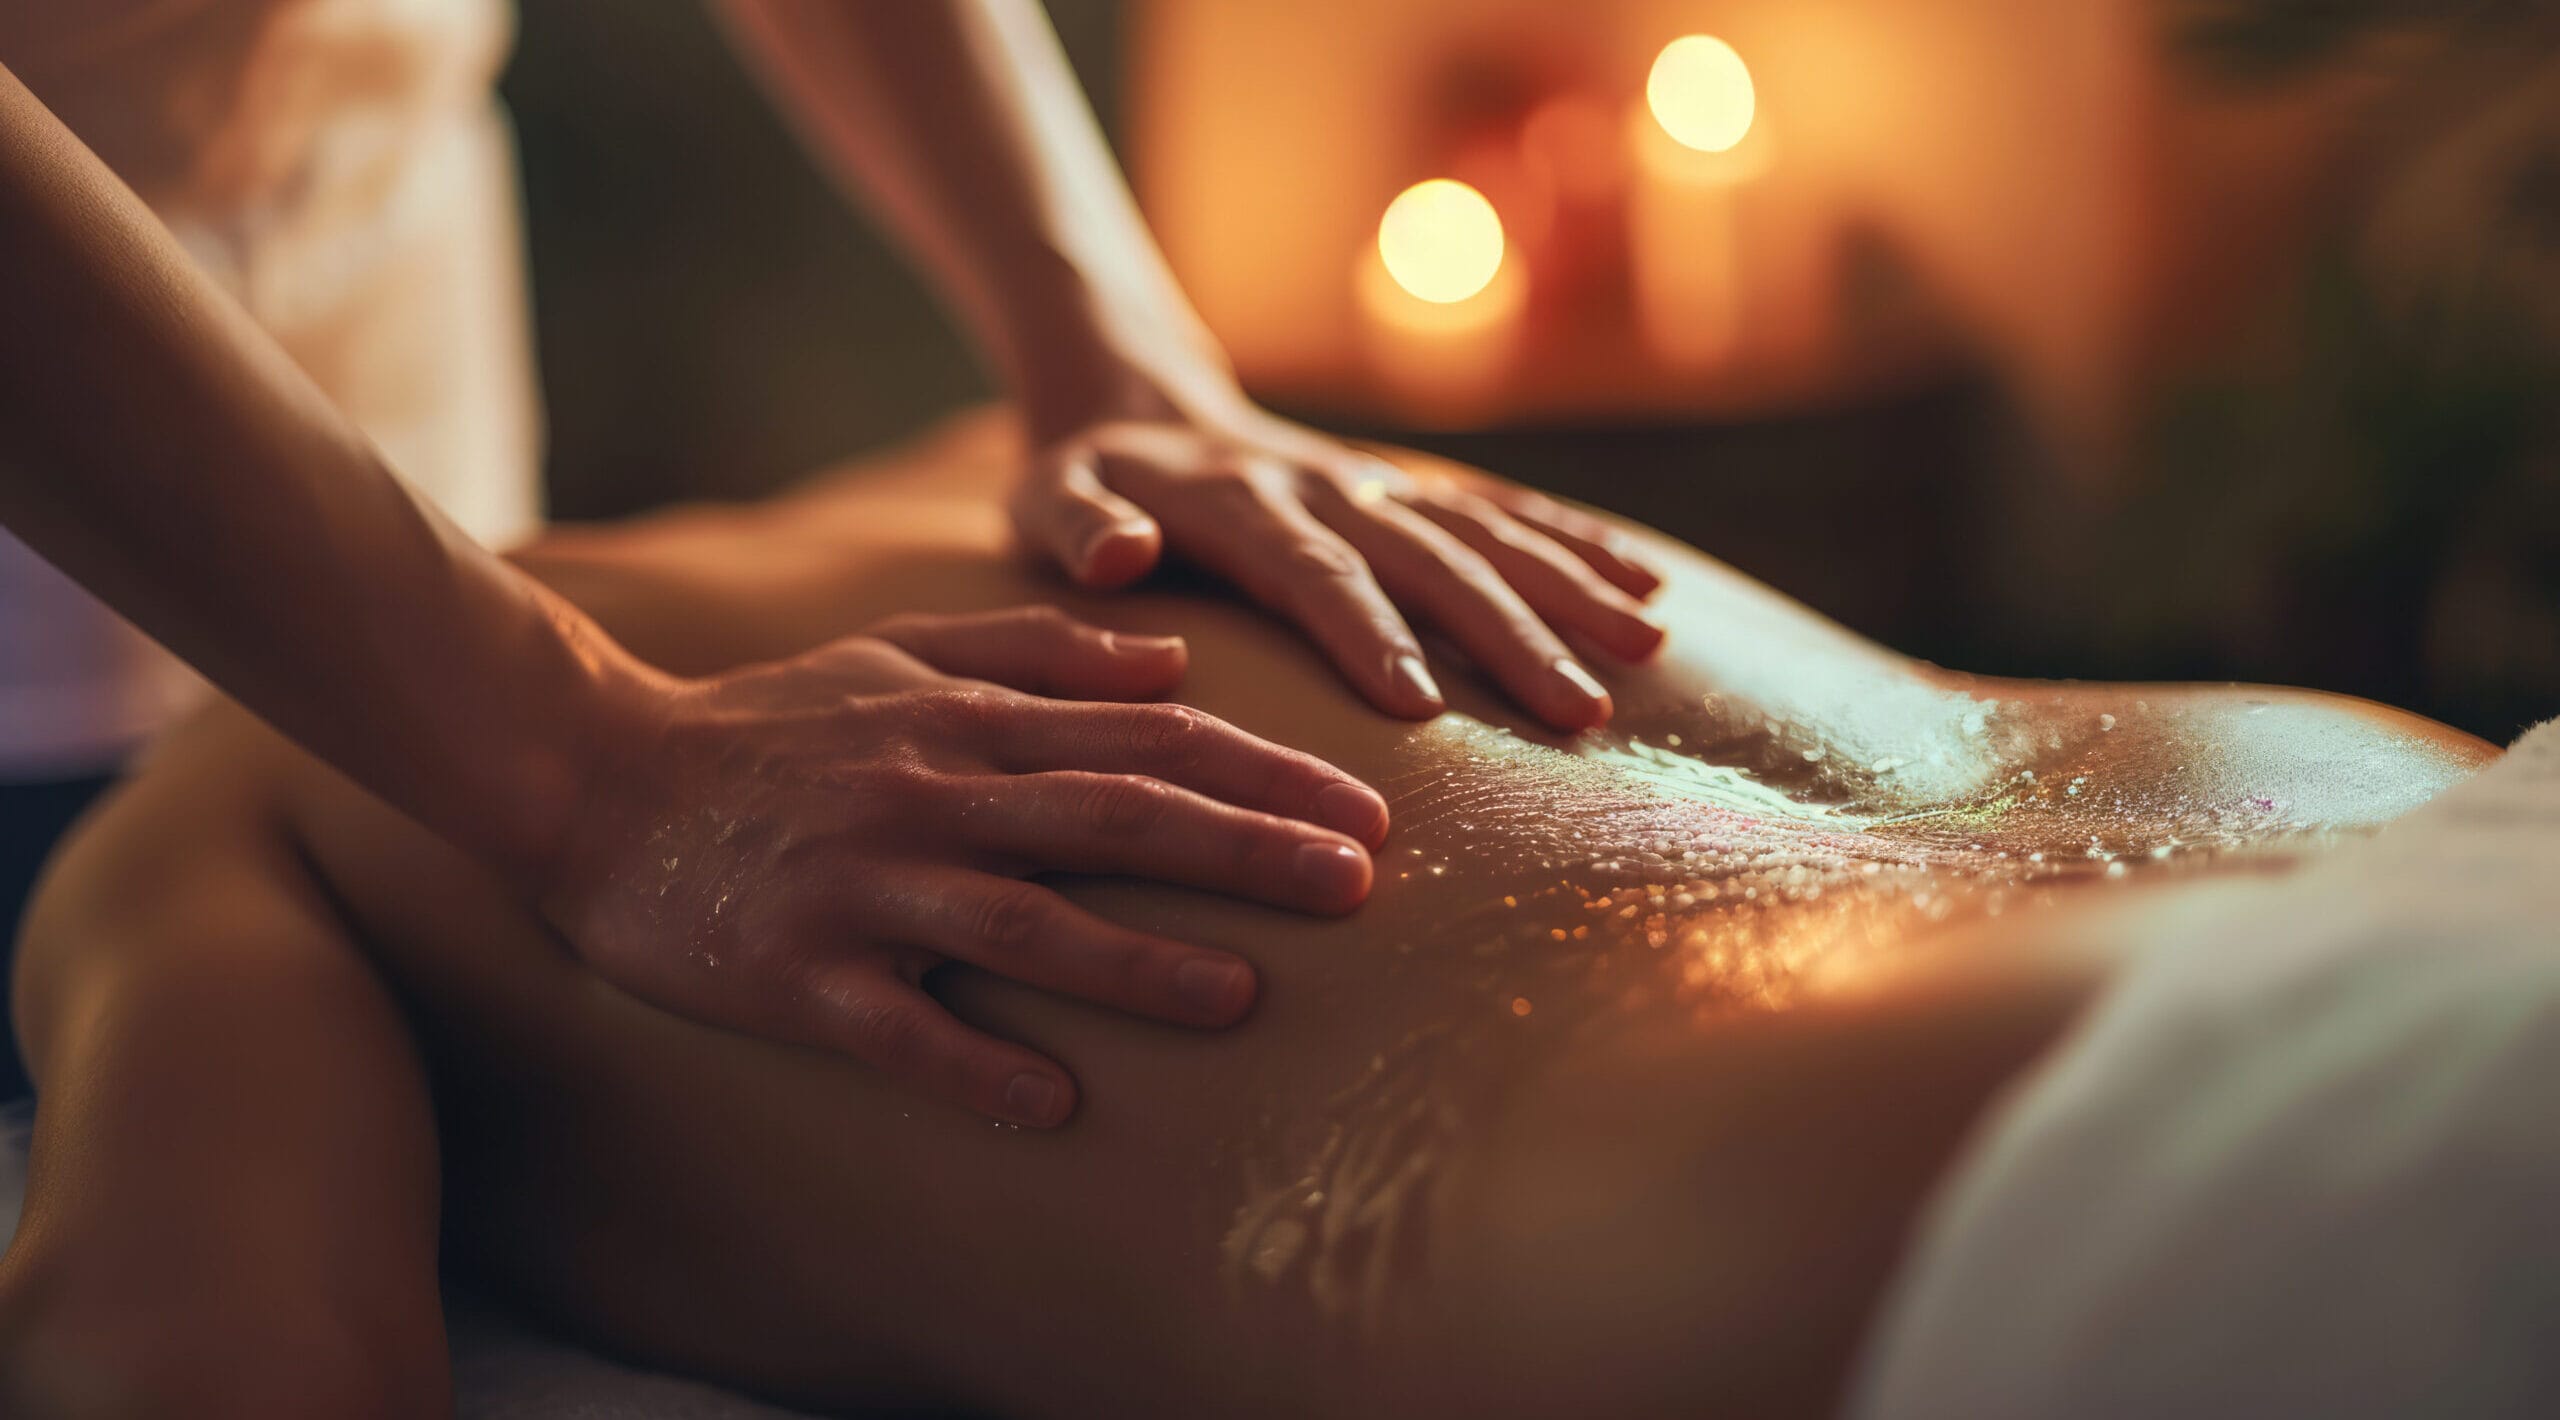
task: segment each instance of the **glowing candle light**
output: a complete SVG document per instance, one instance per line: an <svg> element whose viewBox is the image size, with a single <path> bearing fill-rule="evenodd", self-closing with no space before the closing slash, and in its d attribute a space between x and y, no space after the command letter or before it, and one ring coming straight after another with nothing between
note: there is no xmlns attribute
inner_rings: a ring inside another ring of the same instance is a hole
<svg viewBox="0 0 2560 1420"><path fill-rule="evenodd" d="M1403 191L1389 204L1379 226L1378 249L1387 270L1401 288L1424 300L1445 305L1463 301L1486 289L1502 266L1505 245L1501 220L1489 201L1471 186L1443 177L1419 183Z"/></svg>
<svg viewBox="0 0 2560 1420"><path fill-rule="evenodd" d="M1685 35L1670 42L1657 56L1647 79L1645 103L1629 115L1637 172L1629 213L1632 272L1639 326L1656 354L1678 366L1701 369L1727 364L1739 344L1742 297L1738 257L1737 193L1766 160L1765 143L1752 141L1759 103L1750 70L1733 46L1710 35Z"/></svg>
<svg viewBox="0 0 2560 1420"><path fill-rule="evenodd" d="M1520 257L1507 252L1502 220L1488 199L1466 183L1444 178L1417 183L1394 198L1381 218L1377 240L1354 273L1363 337L1370 363L1406 416L1427 423L1464 421L1497 394L1516 354L1527 290Z"/></svg>
<svg viewBox="0 0 2560 1420"><path fill-rule="evenodd" d="M1646 88L1648 109L1664 131L1684 146L1703 152L1722 153L1737 147L1749 133L1756 114L1756 91L1748 68L1737 51L1721 39L1705 35L1687 35L1670 42L1657 57L1649 73Z"/></svg>

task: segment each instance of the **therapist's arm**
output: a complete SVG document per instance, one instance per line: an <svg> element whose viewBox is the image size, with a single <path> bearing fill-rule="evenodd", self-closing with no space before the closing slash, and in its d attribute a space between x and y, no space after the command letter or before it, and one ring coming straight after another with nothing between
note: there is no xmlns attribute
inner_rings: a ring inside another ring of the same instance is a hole
<svg viewBox="0 0 2560 1420"><path fill-rule="evenodd" d="M1580 729L1607 719L1610 701L1557 634L1571 631L1620 660L1648 656L1662 640L1637 601L1657 584L1598 523L1533 495L1502 493L1508 507L1452 483L1418 480L1346 445L1263 412L1241 393L1220 350L1165 267L1039 5L1020 0L723 0L735 30L818 151L903 240L1005 379L1029 423L1036 456L1013 507L1021 535L1087 586L1117 586L1148 572L1167 548L1216 571L1310 634L1365 697L1388 713L1426 717L1442 706L1406 614L1441 628L1527 709L1559 728Z"/></svg>
<svg viewBox="0 0 2560 1420"><path fill-rule="evenodd" d="M1252 977L1240 959L1112 929L1011 875L1055 867L1173 879L1310 911L1347 911L1367 890L1366 842L1384 836L1384 801L1326 766L1174 707L1081 705L998 689L993 680L1093 699L1154 696L1182 673L1180 644L1110 636L1048 615L907 620L789 661L695 681L666 676L635 660L581 613L489 554L411 495L370 445L249 317L198 272L151 215L6 69L0 69L0 522L283 732L504 874L602 975L662 1006L718 1025L850 1051L934 1093L1022 1123L1055 1123L1072 1107L1072 1086L1051 1061L965 1029L912 984L930 961L955 956L1064 992L1195 1025L1224 1025L1247 1009Z"/></svg>

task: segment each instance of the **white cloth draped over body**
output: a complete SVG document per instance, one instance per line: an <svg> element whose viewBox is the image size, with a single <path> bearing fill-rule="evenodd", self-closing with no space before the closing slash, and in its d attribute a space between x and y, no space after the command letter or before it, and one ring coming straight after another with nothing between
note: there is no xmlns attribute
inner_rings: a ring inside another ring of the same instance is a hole
<svg viewBox="0 0 2560 1420"><path fill-rule="evenodd" d="M499 0L0 0L0 59L141 196L207 272L245 306L422 493L474 536L495 546L521 538L539 524L539 405L531 356L512 137L492 87L512 39L512 12ZM5 533L0 535L0 784L108 769L200 693L183 668Z"/></svg>
<svg viewBox="0 0 2560 1420"><path fill-rule="evenodd" d="M2211 883L2171 895L2141 921L2143 950L2061 1045L2007 1093L1942 1186L1869 1345L1854 1415L1863 1420L2029 1420L2033 1417L2515 1417L2560 1414L2560 1072L2560 723L2530 733L2499 763L2396 824L2279 880Z"/></svg>

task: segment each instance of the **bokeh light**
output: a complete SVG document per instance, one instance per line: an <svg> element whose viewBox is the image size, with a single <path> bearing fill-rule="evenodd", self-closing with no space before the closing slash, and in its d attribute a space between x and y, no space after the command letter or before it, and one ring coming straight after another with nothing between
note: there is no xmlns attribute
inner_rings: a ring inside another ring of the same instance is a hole
<svg viewBox="0 0 2560 1420"><path fill-rule="evenodd" d="M1384 266L1400 287L1422 300L1444 304L1464 301L1485 289L1502 265L1505 243L1501 220L1490 202L1474 188L1452 179L1432 179L1407 188L1389 204L1379 226L1378 247Z"/></svg>
<svg viewBox="0 0 2560 1420"><path fill-rule="evenodd" d="M1666 132L1683 146L1707 152L1723 153L1740 144L1751 128L1756 112L1756 95L1750 72L1740 55L1725 41L1706 35L1687 35L1670 42L1657 57L1648 76L1646 91L1650 111Z"/></svg>

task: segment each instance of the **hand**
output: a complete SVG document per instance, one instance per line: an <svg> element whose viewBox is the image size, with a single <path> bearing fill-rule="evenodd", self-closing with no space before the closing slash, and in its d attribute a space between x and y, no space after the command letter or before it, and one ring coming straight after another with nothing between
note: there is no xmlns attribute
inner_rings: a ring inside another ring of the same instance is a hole
<svg viewBox="0 0 2560 1420"><path fill-rule="evenodd" d="M1076 1087L1057 1063L961 1024L920 988L927 971L961 960L1025 983L1176 1024L1220 1028L1241 1018L1255 995L1254 973L1242 959L1116 927L1022 877L1044 871L1132 875L1246 897L1302 912L1345 913L1365 898L1388 813L1379 795L1314 758L1264 742L1188 707L1043 699L1039 693L1126 700L1165 692L1186 669L1182 641L1104 633L1045 607L971 617L900 617L795 659L667 688L580 824L610 826L564 850L549 913L588 964L622 989L694 1020L851 1054L924 1093L1021 1125L1057 1125L1073 1111Z"/></svg>
<svg viewBox="0 0 2560 1420"><path fill-rule="evenodd" d="M1045 444L1013 503L1016 526L1027 544L1046 550L1079 584L1100 589L1125 585L1152 570L1167 547L1227 579L1311 636L1363 696L1386 713L1425 719L1445 708L1404 611L1442 630L1523 706L1557 730L1581 730L1609 719L1611 699L1557 634L1573 633L1616 660L1639 662L1658 649L1664 634L1640 605L1660 581L1623 549L1623 539L1596 519L1498 480L1419 475L1246 406L1207 418L1182 415L1084 426Z"/></svg>

